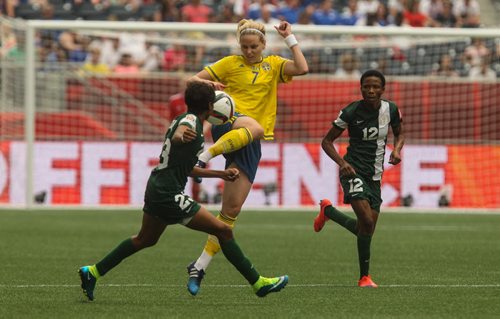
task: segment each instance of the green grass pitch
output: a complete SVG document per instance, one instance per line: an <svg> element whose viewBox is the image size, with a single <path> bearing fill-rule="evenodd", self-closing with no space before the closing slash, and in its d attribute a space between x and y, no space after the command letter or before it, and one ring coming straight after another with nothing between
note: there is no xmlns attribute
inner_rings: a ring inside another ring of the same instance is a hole
<svg viewBox="0 0 500 319"><path fill-rule="evenodd" d="M241 214L235 230L236 240L264 276L290 275L289 285L281 292L262 298L256 297L245 281L221 254L216 257L208 271L198 296L192 297L186 290L186 266L201 252L206 236L177 225L168 227L158 244L129 258L99 281L94 302L86 301L79 286L77 267L96 262L121 241L138 231L142 213L127 211L27 211L2 209L0 213L0 318L318 318L500 318L500 214L410 214L382 213L372 244L371 274L379 289L362 289L357 287L358 268L355 237L332 222L328 222L322 232L315 234L312 228L313 212L247 211Z"/></svg>

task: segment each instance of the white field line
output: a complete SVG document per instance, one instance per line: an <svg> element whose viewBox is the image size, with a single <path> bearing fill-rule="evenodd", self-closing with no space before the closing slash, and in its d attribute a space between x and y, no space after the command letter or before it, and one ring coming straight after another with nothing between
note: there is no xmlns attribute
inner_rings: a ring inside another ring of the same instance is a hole
<svg viewBox="0 0 500 319"><path fill-rule="evenodd" d="M393 284L379 285L380 288L500 288L500 283L498 284ZM0 284L0 289L27 289L50 288L73 288L80 287L80 285L74 284L20 284L18 285ZM99 287L137 288L142 287L171 288L185 288L185 285L181 285L167 284L163 285L153 284L103 284ZM356 286L352 285L330 284L290 284L286 287L308 288L323 287L342 287L347 288ZM248 285L216 285L204 285L205 287L228 288L248 288Z"/></svg>
<svg viewBox="0 0 500 319"><path fill-rule="evenodd" d="M494 225L486 226L464 226L442 225L392 225L388 226L381 224L376 226L378 230L404 231L408 231L447 232L498 232L498 226ZM294 225L273 224L269 224L247 223L238 225L238 229L263 229L278 230L282 229L285 230L312 230L312 221L310 224ZM339 226L335 224L335 227Z"/></svg>
<svg viewBox="0 0 500 319"><path fill-rule="evenodd" d="M29 209L21 205L7 205L2 203L0 206L0 212L4 211L20 211L37 213L43 211L56 211L70 212L89 211L93 210L107 212L140 211L143 207L131 205L108 205L96 206L72 205L42 206ZM500 215L500 208L429 208L407 207L381 207L382 213L413 214L445 214ZM286 213L291 212L318 212L319 205L291 206L259 206L245 205L245 211L261 211L282 212ZM220 205L214 204L203 205L210 210L215 211L220 210ZM345 205L337 207L341 212L353 212L350 207Z"/></svg>

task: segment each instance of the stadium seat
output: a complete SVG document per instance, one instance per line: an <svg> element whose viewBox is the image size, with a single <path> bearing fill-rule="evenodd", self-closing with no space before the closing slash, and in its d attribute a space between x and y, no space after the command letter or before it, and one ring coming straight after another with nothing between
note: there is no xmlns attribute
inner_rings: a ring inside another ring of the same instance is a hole
<svg viewBox="0 0 500 319"><path fill-rule="evenodd" d="M107 20L108 16L108 14L106 10L101 6L103 5L94 5L88 2L84 2L77 6L74 6L74 12L77 16L82 18L86 20Z"/></svg>
<svg viewBox="0 0 500 319"><path fill-rule="evenodd" d="M71 4L72 1L64 0L49 0L49 3L55 6L56 5Z"/></svg>
<svg viewBox="0 0 500 319"><path fill-rule="evenodd" d="M153 19L155 13L161 11L161 5L157 3L153 4L145 4L140 7L137 13L137 17L138 15L143 20L148 21Z"/></svg>
<svg viewBox="0 0 500 319"><path fill-rule="evenodd" d="M78 18L74 13L72 10L72 8L71 4L67 3L68 4L60 3L56 3L58 4L53 4L53 12L54 20L74 20Z"/></svg>
<svg viewBox="0 0 500 319"><path fill-rule="evenodd" d="M129 6L115 5L113 5L109 7L109 13L110 19L115 19L120 21L135 20L137 19L140 14L140 9L139 11L135 11Z"/></svg>
<svg viewBox="0 0 500 319"><path fill-rule="evenodd" d="M206 53L208 62L209 61L216 61L226 56L230 55L231 51L229 48L225 47L216 47L209 49Z"/></svg>
<svg viewBox="0 0 500 319"><path fill-rule="evenodd" d="M19 3L15 8L15 16L24 19L39 19L42 17L41 13L40 6L29 4L23 3Z"/></svg>
<svg viewBox="0 0 500 319"><path fill-rule="evenodd" d="M340 54L339 50L334 49L327 47L326 48L320 49L319 52L319 63L323 66L324 66L326 72L331 73L329 72L334 72L335 70L338 66L338 62Z"/></svg>

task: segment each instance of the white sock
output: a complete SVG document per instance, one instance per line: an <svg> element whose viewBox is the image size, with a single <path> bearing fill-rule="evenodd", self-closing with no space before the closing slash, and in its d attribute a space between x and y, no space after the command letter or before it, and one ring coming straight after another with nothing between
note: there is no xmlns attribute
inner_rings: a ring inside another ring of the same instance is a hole
<svg viewBox="0 0 500 319"><path fill-rule="evenodd" d="M208 149L206 150L199 155L198 159L203 162L206 163L208 163L209 160L212 159L212 155L210 153Z"/></svg>
<svg viewBox="0 0 500 319"><path fill-rule="evenodd" d="M213 257L213 256L210 255L204 250L200 256L197 260L194 266L195 266L196 269L201 270L206 270L206 269L210 263Z"/></svg>

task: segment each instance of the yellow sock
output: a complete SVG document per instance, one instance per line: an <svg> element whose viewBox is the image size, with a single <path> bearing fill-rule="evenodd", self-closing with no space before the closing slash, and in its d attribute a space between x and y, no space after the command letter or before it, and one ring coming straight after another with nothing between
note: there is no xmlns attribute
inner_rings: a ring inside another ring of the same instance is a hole
<svg viewBox="0 0 500 319"><path fill-rule="evenodd" d="M91 273L97 280L100 276L99 272L95 264L89 267L90 274Z"/></svg>
<svg viewBox="0 0 500 319"><path fill-rule="evenodd" d="M205 246L204 249L210 256L213 256L219 252L221 248L220 247L217 237L213 236L214 235L209 235ZM232 228L234 228L234 223L236 222L236 218L234 218L224 215L221 213L215 217L231 227Z"/></svg>
<svg viewBox="0 0 500 319"><path fill-rule="evenodd" d="M212 157L222 154L229 153L240 149L249 144L253 141L253 137L250 131L246 128L238 128L230 131L226 133L219 138L216 143L211 146L208 150Z"/></svg>

